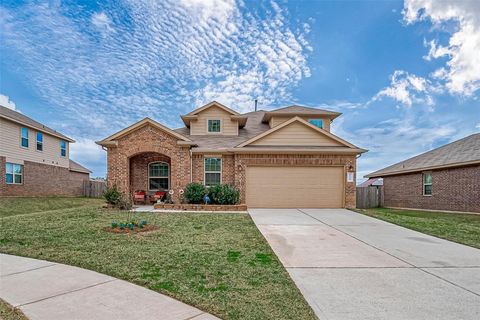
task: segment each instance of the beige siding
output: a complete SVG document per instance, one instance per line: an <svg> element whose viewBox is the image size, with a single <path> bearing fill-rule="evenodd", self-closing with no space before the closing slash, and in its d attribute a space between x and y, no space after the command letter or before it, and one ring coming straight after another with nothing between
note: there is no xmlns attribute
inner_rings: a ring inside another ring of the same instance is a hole
<svg viewBox="0 0 480 320"><path fill-rule="evenodd" d="M250 144L252 145L275 146L343 146L342 144L311 128L297 121L296 121Z"/></svg>
<svg viewBox="0 0 480 320"><path fill-rule="evenodd" d="M238 135L238 121L232 121L230 118L231 114L220 108L215 106L207 109L199 113L197 121L192 121L190 125L190 135L205 135L209 134L232 135ZM217 119L221 120L221 133L207 133L207 123L208 119Z"/></svg>
<svg viewBox="0 0 480 320"><path fill-rule="evenodd" d="M36 130L29 128L29 147L27 148L21 147L21 136L20 129L22 126L4 119L0 119L0 156L5 156L8 161L23 161L23 160L69 168L69 144L67 141L67 157L60 157L60 139L56 137L43 133L43 151L36 151Z"/></svg>
<svg viewBox="0 0 480 320"><path fill-rule="evenodd" d="M269 123L271 128L272 128L290 119L296 115L292 115L292 116L273 117L271 118ZM311 119L322 119L323 121L323 127L326 131L330 131L330 128L331 120L327 118L315 117L302 117L304 116L300 117L307 121Z"/></svg>
<svg viewBox="0 0 480 320"><path fill-rule="evenodd" d="M249 207L266 208L337 208L344 207L344 168L340 166L336 167L247 167L246 187L246 202Z"/></svg>

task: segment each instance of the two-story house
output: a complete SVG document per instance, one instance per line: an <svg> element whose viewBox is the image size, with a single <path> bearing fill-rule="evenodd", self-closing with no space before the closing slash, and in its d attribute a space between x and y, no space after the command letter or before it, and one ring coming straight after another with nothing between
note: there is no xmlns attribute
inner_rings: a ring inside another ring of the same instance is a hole
<svg viewBox="0 0 480 320"><path fill-rule="evenodd" d="M83 181L89 180L90 171L79 164L69 159L69 144L74 142L72 139L16 111L0 106L0 196L52 196L57 195L70 196L83 195Z"/></svg>
<svg viewBox="0 0 480 320"><path fill-rule="evenodd" d="M107 149L108 180L110 185L115 185L127 195L141 189L152 193L159 190L173 190L175 202L179 200L179 191L191 182L199 182L209 186L221 183L227 183L235 186L241 190L241 202L251 207L269 207L286 208L297 207L328 208L355 207L355 177L357 156L366 151L330 133L330 124L341 113L299 106L292 106L271 111L258 111L241 114L215 101L182 116L185 127L173 130L151 119L146 118L97 143Z"/></svg>

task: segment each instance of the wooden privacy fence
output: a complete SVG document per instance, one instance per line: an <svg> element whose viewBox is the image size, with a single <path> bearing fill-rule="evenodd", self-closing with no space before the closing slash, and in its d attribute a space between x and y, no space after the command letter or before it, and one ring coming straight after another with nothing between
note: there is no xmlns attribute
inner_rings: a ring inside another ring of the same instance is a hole
<svg viewBox="0 0 480 320"><path fill-rule="evenodd" d="M383 186L371 186L367 187L356 187L356 207L362 209L378 207L382 207L384 199L384 191Z"/></svg>
<svg viewBox="0 0 480 320"><path fill-rule="evenodd" d="M84 196L89 197L99 198L103 196L104 191L106 190L107 186L105 181L90 180L88 181L84 181L83 185L84 195Z"/></svg>

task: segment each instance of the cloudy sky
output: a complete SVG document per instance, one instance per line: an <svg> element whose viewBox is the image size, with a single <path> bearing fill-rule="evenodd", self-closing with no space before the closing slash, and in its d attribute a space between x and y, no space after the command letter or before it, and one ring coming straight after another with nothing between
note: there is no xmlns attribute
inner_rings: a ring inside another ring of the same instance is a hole
<svg viewBox="0 0 480 320"><path fill-rule="evenodd" d="M77 142L71 146L72 158L94 171L93 176L105 176L105 153L93 143L148 115L173 129L182 125L178 116L214 99L241 112L251 111L256 97L261 108L266 110L296 104L337 110L344 114L332 124L334 133L370 151L359 159L359 176L441 145L480 131L480 1L415 0L395 1L236 1L232 0L116 1L2 1L0 5L0 103L17 110L74 138Z"/></svg>

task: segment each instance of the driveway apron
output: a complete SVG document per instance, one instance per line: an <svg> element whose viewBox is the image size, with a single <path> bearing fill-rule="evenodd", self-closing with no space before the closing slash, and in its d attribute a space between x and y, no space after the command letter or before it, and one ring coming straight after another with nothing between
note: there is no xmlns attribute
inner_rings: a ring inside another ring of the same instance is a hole
<svg viewBox="0 0 480 320"><path fill-rule="evenodd" d="M480 319L480 250L427 235L344 209L249 209L250 215L281 261L284 265L306 299L320 319L453 319Z"/></svg>

